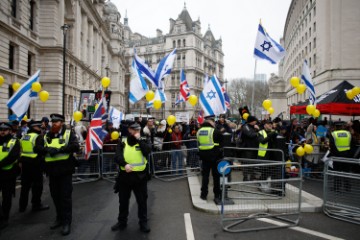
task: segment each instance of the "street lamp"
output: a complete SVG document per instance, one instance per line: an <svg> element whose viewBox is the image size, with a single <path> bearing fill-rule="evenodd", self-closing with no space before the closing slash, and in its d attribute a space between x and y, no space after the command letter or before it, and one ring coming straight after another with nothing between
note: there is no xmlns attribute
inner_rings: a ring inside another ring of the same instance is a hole
<svg viewBox="0 0 360 240"><path fill-rule="evenodd" d="M65 24L62 27L61 25L61 29L63 32L63 74L62 91L62 114L65 118L65 81L66 77L65 76L66 70L65 66L66 50L66 39L67 31L70 27L69 25Z"/></svg>

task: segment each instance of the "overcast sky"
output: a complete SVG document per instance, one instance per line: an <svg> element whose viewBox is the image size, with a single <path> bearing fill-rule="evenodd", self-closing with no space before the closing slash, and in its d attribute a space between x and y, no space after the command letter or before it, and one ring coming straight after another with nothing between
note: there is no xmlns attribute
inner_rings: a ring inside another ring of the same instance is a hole
<svg viewBox="0 0 360 240"><path fill-rule="evenodd" d="M260 18L263 26L274 40L279 41L283 34L287 13L292 0L215 0L186 0L186 7L193 21L200 18L203 35L207 30L209 25L215 39L222 38L225 68L224 73L226 79L230 79L242 77L253 78L255 61L253 57L254 45ZM156 29L161 29L165 35L169 32L169 18L176 20L178 16L184 8L184 0L111 0L117 7L121 15L121 22L123 22L126 9L129 21L129 25L133 32L137 32L148 37L156 37ZM270 73L278 73L278 66L264 61L258 61L257 66L257 73L265 73L269 79Z"/></svg>

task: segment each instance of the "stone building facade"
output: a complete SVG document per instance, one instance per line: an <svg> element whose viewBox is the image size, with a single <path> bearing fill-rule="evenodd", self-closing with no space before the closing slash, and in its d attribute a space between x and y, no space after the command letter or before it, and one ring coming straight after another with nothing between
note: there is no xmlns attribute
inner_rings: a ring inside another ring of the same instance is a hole
<svg viewBox="0 0 360 240"><path fill-rule="evenodd" d="M303 61L307 60L313 80L317 96L323 94L337 85L345 79L354 85L360 86L360 34L358 27L360 20L360 1L354 0L331 0L327 1L311 0L292 0L287 17L284 29L283 38L281 43L286 48L287 54L279 66L279 76L284 82L279 81L287 100L287 105L282 107L288 116L290 106L299 102L305 100L309 97L307 93L300 95L291 86L289 80L292 76L301 76ZM280 92L277 86L276 92Z"/></svg>
<svg viewBox="0 0 360 240"><path fill-rule="evenodd" d="M182 103L175 106L176 97L179 92L180 78L180 70L185 69L186 77L191 89L191 94L199 95L203 88L204 78L206 74L209 76L216 74L220 81L224 81L224 54L222 51L222 40L215 38L209 26L205 34L202 34L201 24L200 20L193 21L185 5L183 9L176 20L170 18L169 32L165 35L160 29L156 30L156 37L149 38L137 33L132 33L127 16L124 19L124 29L127 65L131 66L135 48L138 56L144 59L154 70L158 63L165 55L170 53L175 48L177 48L177 54L171 74L164 79L165 83L165 93L167 97L167 101L161 110L150 109L150 113L159 119L164 118L170 114L174 114L174 112L189 112L190 117L197 116L200 106L193 107L188 103ZM134 105L129 105L126 112L146 113L146 101L140 101ZM128 74L127 79L130 79ZM126 89L129 89L127 85Z"/></svg>
<svg viewBox="0 0 360 240"><path fill-rule="evenodd" d="M6 102L11 96L13 92L10 85L15 82L23 83L39 69L41 69L40 80L43 89L49 92L50 96L48 101L44 103L39 100L32 101L29 110L29 118L38 119L54 112L61 113L63 104L65 104L65 118L70 121L74 109L73 104L75 98L79 100L81 90L100 90L100 79L104 76L109 75L112 84L109 88L112 92L111 105L123 111L127 100L124 94L126 64L125 60L124 33L123 25L120 21L121 16L116 7L113 3L102 0L9 0L0 2L0 74L5 78L5 82L0 88L0 103L2 107L0 114L0 119L6 119L11 112L6 109ZM65 99L63 99L62 85L63 81L63 44L64 36L66 36L65 89ZM65 35L61 27L65 24L70 26Z"/></svg>

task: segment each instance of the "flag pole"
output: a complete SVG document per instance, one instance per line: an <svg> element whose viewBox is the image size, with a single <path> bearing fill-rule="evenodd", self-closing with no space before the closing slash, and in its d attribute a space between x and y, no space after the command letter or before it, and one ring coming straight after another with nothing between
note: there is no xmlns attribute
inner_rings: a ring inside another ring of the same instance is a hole
<svg viewBox="0 0 360 240"><path fill-rule="evenodd" d="M254 105L254 100L255 84L256 77L257 63L257 59L255 59L254 75L254 77L252 86L252 90L251 105L251 110L255 116Z"/></svg>

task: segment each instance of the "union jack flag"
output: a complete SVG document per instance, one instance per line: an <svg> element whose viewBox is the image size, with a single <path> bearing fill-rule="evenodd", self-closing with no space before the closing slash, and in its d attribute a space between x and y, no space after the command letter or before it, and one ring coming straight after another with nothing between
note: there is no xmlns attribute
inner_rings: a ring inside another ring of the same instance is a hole
<svg viewBox="0 0 360 240"><path fill-rule="evenodd" d="M231 108L230 103L230 99L227 93L225 88L222 86L222 91L224 95L225 103L226 108L229 109Z"/></svg>
<svg viewBox="0 0 360 240"><path fill-rule="evenodd" d="M183 68L181 71L180 88L180 92L176 100L175 104L179 104L180 102L184 102L188 100L190 95L190 88L187 82L185 74Z"/></svg>
<svg viewBox="0 0 360 240"><path fill-rule="evenodd" d="M86 139L85 144L85 159L89 158L91 154L91 151L95 150L102 149L103 145L103 140L107 134L107 133L103 128L103 124L105 124L108 116L107 110L106 108L107 106L105 97L102 97L102 98L92 118Z"/></svg>
<svg viewBox="0 0 360 240"><path fill-rule="evenodd" d="M205 111L201 110L198 115L198 118L197 119L198 123L202 124L204 121L204 112Z"/></svg>

